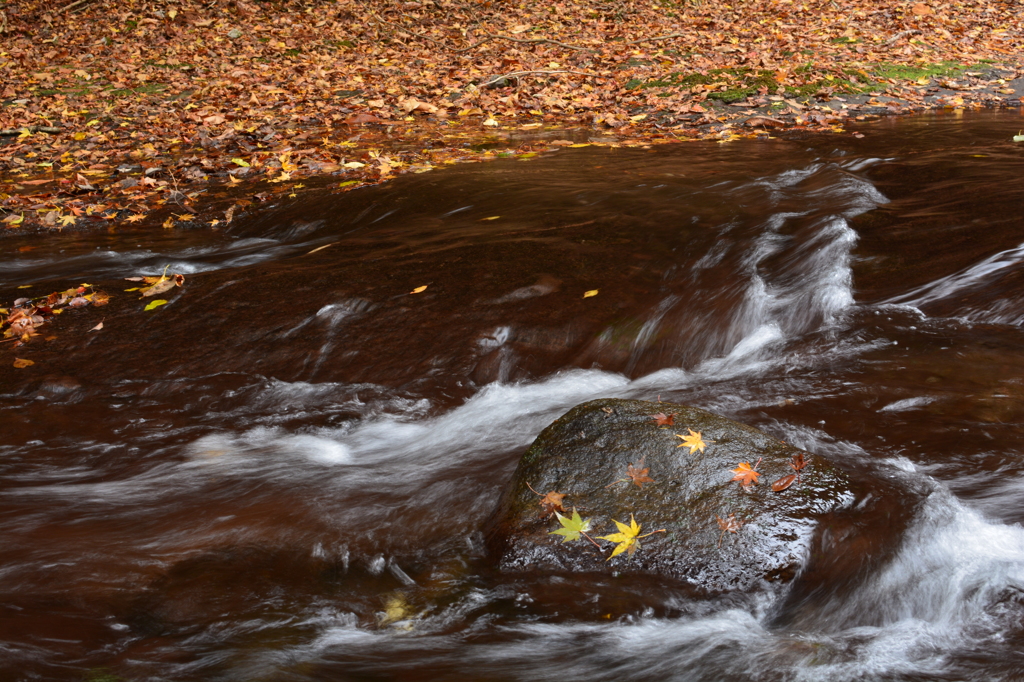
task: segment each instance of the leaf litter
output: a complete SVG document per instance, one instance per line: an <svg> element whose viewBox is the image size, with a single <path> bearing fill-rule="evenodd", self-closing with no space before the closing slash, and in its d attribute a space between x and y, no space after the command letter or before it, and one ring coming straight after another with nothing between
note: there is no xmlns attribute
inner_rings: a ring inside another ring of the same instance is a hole
<svg viewBox="0 0 1024 682"><path fill-rule="evenodd" d="M169 228L230 223L235 214L274 197L296 199L304 178L319 177L340 192L469 160L520 157L589 144L640 146L701 138L726 142L744 137L763 137L780 127L841 133L850 122L884 112L1015 103L1020 95L1008 82L1021 71L1024 20L1014 4L972 0L895 5L881 0L812 0L804 3L752 2L741 7L719 3L588 3L570 0L509 6L490 0L362 0L211 3L193 0L156 4L122 0L87 0L62 6L40 0L21 0L0 10L0 145L0 226L6 229L58 230L128 222ZM227 190L245 183L245 194Z"/></svg>

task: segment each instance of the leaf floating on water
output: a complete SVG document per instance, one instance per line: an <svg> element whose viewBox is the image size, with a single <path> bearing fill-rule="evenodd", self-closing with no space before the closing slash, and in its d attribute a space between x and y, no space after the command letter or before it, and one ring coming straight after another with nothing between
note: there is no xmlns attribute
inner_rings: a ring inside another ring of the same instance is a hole
<svg viewBox="0 0 1024 682"><path fill-rule="evenodd" d="M571 517L568 518L555 511L555 515L562 527L549 533L563 536L563 543L579 539L589 531L591 526L591 519L583 519L574 507L572 513Z"/></svg>
<svg viewBox="0 0 1024 682"><path fill-rule="evenodd" d="M156 299L147 304L144 309L145 311L149 311L161 306L165 305L169 302L164 299Z"/></svg>
<svg viewBox="0 0 1024 682"><path fill-rule="evenodd" d="M89 330L90 331L98 331L103 329L104 325L102 319L99 323Z"/></svg>
<svg viewBox="0 0 1024 682"><path fill-rule="evenodd" d="M1014 136L1013 139L1014 142L1024 142L1024 134L1019 134Z"/></svg>
<svg viewBox="0 0 1024 682"><path fill-rule="evenodd" d="M492 221L500 218L502 216L489 216L491 217L487 217L480 219L483 221Z"/></svg>
<svg viewBox="0 0 1024 682"><path fill-rule="evenodd" d="M428 285L424 285L414 289L409 293L412 294L416 294L420 293L424 291L428 288Z"/></svg>
<svg viewBox="0 0 1024 682"><path fill-rule="evenodd" d="M790 474L775 481L772 485L772 490L775 492L780 492L789 488L797 479L797 474Z"/></svg>
<svg viewBox="0 0 1024 682"><path fill-rule="evenodd" d="M592 297L598 295L599 291L600 290L594 289L596 290L590 290L586 291L583 295L583 299L584 298Z"/></svg>
<svg viewBox="0 0 1024 682"><path fill-rule="evenodd" d="M34 365L34 361L26 359L16 358L13 363L13 367L18 368L25 368Z"/></svg>

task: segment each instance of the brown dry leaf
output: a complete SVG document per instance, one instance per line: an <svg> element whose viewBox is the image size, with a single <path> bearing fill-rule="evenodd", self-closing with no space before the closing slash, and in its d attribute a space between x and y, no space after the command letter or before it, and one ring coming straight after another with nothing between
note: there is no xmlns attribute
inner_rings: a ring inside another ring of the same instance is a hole
<svg viewBox="0 0 1024 682"><path fill-rule="evenodd" d="M797 474L790 474L779 479L774 482L771 487L774 492L780 492L788 489L797 479Z"/></svg>
<svg viewBox="0 0 1024 682"><path fill-rule="evenodd" d="M667 414L659 412L651 416L651 420L652 418L658 426L669 426L674 425L674 418L675 414L665 415Z"/></svg>
<svg viewBox="0 0 1024 682"><path fill-rule="evenodd" d="M743 524L743 520L736 518L734 513L730 513L725 519L716 515L717 522L721 531L718 543L720 547L722 540L726 532L736 534Z"/></svg>
<svg viewBox="0 0 1024 682"><path fill-rule="evenodd" d="M627 475L632 481L636 485L642 489L644 482L656 482L648 476L649 468L643 466L645 462L645 455L636 462L627 466Z"/></svg>
<svg viewBox="0 0 1024 682"><path fill-rule="evenodd" d="M547 517L558 511L562 512L566 511L562 503L562 501L567 495L553 491L551 491L542 497L538 504L543 507L543 516Z"/></svg>
<svg viewBox="0 0 1024 682"><path fill-rule="evenodd" d="M91 328L89 331L97 331L102 330L104 326L104 322L101 320L98 324Z"/></svg>

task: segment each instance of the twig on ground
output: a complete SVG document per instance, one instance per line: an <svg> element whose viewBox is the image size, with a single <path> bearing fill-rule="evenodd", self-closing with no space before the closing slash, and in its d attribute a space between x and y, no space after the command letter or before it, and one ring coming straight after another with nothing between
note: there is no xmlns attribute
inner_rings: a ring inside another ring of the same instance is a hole
<svg viewBox="0 0 1024 682"><path fill-rule="evenodd" d="M569 70L531 70L527 71L519 71L506 74L492 76L479 83L477 87L484 88L492 88L507 80L524 76L538 74L572 74L593 77L600 77L599 74Z"/></svg>
<svg viewBox="0 0 1024 682"><path fill-rule="evenodd" d="M14 136L23 134L27 130L31 135L37 132L52 133L57 133L62 132L60 128L45 126L25 126L18 128L0 130L0 136Z"/></svg>
<svg viewBox="0 0 1024 682"><path fill-rule="evenodd" d="M922 31L917 29L911 29L909 30L901 31L882 44L885 48L900 40L906 37L913 35L917 35L922 33Z"/></svg>
<svg viewBox="0 0 1024 682"><path fill-rule="evenodd" d="M81 5L91 2L91 0L77 0L64 7L58 12L63 13Z"/></svg>

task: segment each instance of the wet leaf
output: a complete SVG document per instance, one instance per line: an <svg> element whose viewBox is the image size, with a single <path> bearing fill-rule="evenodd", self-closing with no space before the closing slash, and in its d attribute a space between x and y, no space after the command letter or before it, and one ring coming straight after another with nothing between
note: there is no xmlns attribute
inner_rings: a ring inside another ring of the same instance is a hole
<svg viewBox="0 0 1024 682"><path fill-rule="evenodd" d="M591 524L590 519L583 519L574 507L572 511L572 515L568 518L556 512L555 515L562 527L549 533L563 536L562 543L580 539L582 534L584 535L590 530Z"/></svg>
<svg viewBox="0 0 1024 682"><path fill-rule="evenodd" d="M428 288L428 285L424 285L416 288L411 291L410 294L416 294L420 293L424 291Z"/></svg>
<svg viewBox="0 0 1024 682"><path fill-rule="evenodd" d="M655 421L656 425L661 426L669 426L674 425L674 414L667 415L664 413L656 413L650 417Z"/></svg>
<svg viewBox="0 0 1024 682"><path fill-rule="evenodd" d="M104 326L104 322L101 320L98 324L91 328L89 331L97 331L102 330Z"/></svg>
<svg viewBox="0 0 1024 682"><path fill-rule="evenodd" d="M658 533L666 532L665 529L660 529L647 533L643 535L639 535L641 528L636 522L632 513L629 525L613 520L620 532L605 536L600 536L599 539L603 539L616 544L615 548L607 560L609 560L626 551L631 557L640 547L639 539Z"/></svg>
<svg viewBox="0 0 1024 682"><path fill-rule="evenodd" d="M157 299L150 302L145 306L144 311L149 311L161 306L165 305L169 302L163 299Z"/></svg>
<svg viewBox="0 0 1024 682"><path fill-rule="evenodd" d="M34 365L34 361L29 360L20 358L15 358L13 363L13 367L18 368L25 368Z"/></svg>
<svg viewBox="0 0 1024 682"><path fill-rule="evenodd" d="M636 485L642 489L644 482L656 482L648 476L649 468L643 466L645 462L645 456L642 456L638 461L627 466L627 475L632 481Z"/></svg>
<svg viewBox="0 0 1024 682"><path fill-rule="evenodd" d="M640 525L636 523L635 519L631 513L631 520L629 525L613 520L620 532L605 536L598 536L599 538L617 544L607 561L622 553L627 551L630 556L639 548L637 537L641 529Z"/></svg>
<svg viewBox="0 0 1024 682"><path fill-rule="evenodd" d="M790 474L779 479L774 482L771 487L774 492L780 492L788 489L797 479L797 474Z"/></svg>
<svg viewBox="0 0 1024 682"><path fill-rule="evenodd" d="M739 464L736 469L731 470L735 475L731 480L739 481L743 487L748 487L757 483L760 473L750 466L749 462L744 462Z"/></svg>
<svg viewBox="0 0 1024 682"><path fill-rule="evenodd" d="M1024 142L1024 134L1020 134L1013 136L1013 141L1016 142Z"/></svg>
<svg viewBox="0 0 1024 682"><path fill-rule="evenodd" d="M551 491L542 497L538 504L542 507L544 511L543 515L548 516L559 511L565 511L562 501L567 495L553 491Z"/></svg>
<svg viewBox="0 0 1024 682"><path fill-rule="evenodd" d="M681 438L683 442L676 447L689 447L689 453L692 454L696 451L703 453L706 447L706 443L703 441L701 432L695 432L691 429L688 429L688 435L676 434L676 437Z"/></svg>
<svg viewBox="0 0 1024 682"><path fill-rule="evenodd" d="M596 290L590 290L586 291L583 295L583 299L584 298L592 297L598 295L599 291L600 290L594 289Z"/></svg>
<svg viewBox="0 0 1024 682"><path fill-rule="evenodd" d="M725 519L716 515L717 522L721 531L718 543L720 547L722 540L727 532L730 533L736 534L743 524L742 520L736 518L734 513L730 513Z"/></svg>

